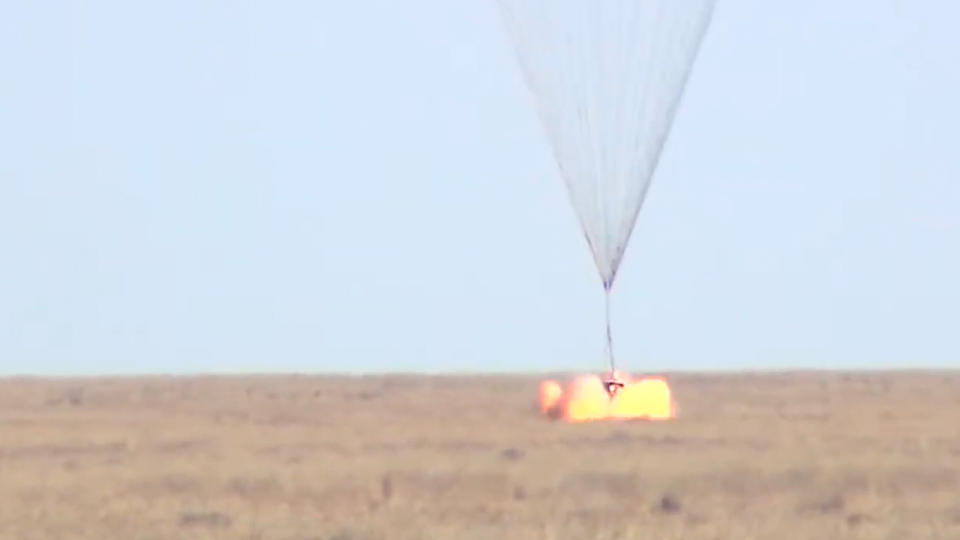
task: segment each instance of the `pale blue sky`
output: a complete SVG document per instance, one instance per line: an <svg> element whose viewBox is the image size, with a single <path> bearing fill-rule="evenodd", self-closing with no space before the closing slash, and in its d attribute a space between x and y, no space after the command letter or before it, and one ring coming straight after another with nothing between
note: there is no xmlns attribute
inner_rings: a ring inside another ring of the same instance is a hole
<svg viewBox="0 0 960 540"><path fill-rule="evenodd" d="M0 373L99 373L231 371L501 371L603 368L602 288L539 126L492 0L238 2L93 0L84 2L7 2L0 4ZM960 366L960 157L960 61L960 3L916 0L720 0L614 291L614 332L621 365L628 370L818 367Z"/></svg>

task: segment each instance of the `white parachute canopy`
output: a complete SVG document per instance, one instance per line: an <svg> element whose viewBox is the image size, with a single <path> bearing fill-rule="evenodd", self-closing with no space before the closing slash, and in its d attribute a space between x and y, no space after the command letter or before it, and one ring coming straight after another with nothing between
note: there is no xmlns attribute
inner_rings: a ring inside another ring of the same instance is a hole
<svg viewBox="0 0 960 540"><path fill-rule="evenodd" d="M641 208L693 64L712 14L714 0L498 0L507 28L572 201L605 288L609 293Z"/></svg>

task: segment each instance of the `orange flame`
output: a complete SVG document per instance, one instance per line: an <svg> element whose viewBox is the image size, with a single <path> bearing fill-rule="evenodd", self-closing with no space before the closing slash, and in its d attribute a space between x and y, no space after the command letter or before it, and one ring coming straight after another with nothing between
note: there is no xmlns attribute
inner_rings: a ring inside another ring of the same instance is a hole
<svg viewBox="0 0 960 540"><path fill-rule="evenodd" d="M560 402L563 393L563 389L561 385L555 381L548 380L542 382L540 386L540 401L541 413L546 414L551 414L551 412L556 410Z"/></svg>
<svg viewBox="0 0 960 540"><path fill-rule="evenodd" d="M568 422L581 422L614 419L638 419L661 420L670 419L676 417L676 408L669 385L664 379L657 377L647 377L634 380L625 375L619 375L618 379L625 384L612 397L607 393L600 378L596 376L580 376L572 379L565 392L560 383L551 380L543 381L540 386L540 408L542 413L552 417L559 417Z"/></svg>

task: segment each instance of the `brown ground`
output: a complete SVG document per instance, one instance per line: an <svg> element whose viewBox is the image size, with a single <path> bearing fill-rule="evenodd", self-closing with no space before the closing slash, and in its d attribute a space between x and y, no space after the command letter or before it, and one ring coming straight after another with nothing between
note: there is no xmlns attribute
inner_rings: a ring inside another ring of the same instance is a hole
<svg viewBox="0 0 960 540"><path fill-rule="evenodd" d="M534 408L538 379L517 377L409 377L343 378L302 376L45 380L0 379L0 538L125 539L218 538L351 540L370 539L693 539L960 538L960 372L956 373L668 375L678 400L680 419L665 423L640 422L569 425L542 419Z"/></svg>

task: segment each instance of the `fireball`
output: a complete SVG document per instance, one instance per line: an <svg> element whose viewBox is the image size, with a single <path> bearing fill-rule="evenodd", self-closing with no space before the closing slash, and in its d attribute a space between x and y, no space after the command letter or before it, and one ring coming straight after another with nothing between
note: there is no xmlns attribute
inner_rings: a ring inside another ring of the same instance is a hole
<svg viewBox="0 0 960 540"><path fill-rule="evenodd" d="M564 419L569 422L577 422L597 420L601 420L607 417L609 412L609 397L599 377L593 376L582 376L573 380L567 392L563 414Z"/></svg>
<svg viewBox="0 0 960 540"><path fill-rule="evenodd" d="M550 380L543 381L540 386L540 404L541 412L552 417L559 417L570 423L604 420L644 419L653 420L662 420L674 418L676 413L675 403L669 386L663 378L649 377L634 379L625 374L617 374L616 379L624 385L612 395L607 392L601 379L596 376L579 376L570 381L565 391L558 382Z"/></svg>
<svg viewBox="0 0 960 540"><path fill-rule="evenodd" d="M623 419L630 418L666 419L674 417L674 407L670 389L665 380L658 378L645 378L638 381L626 384L610 401L610 417Z"/></svg>

